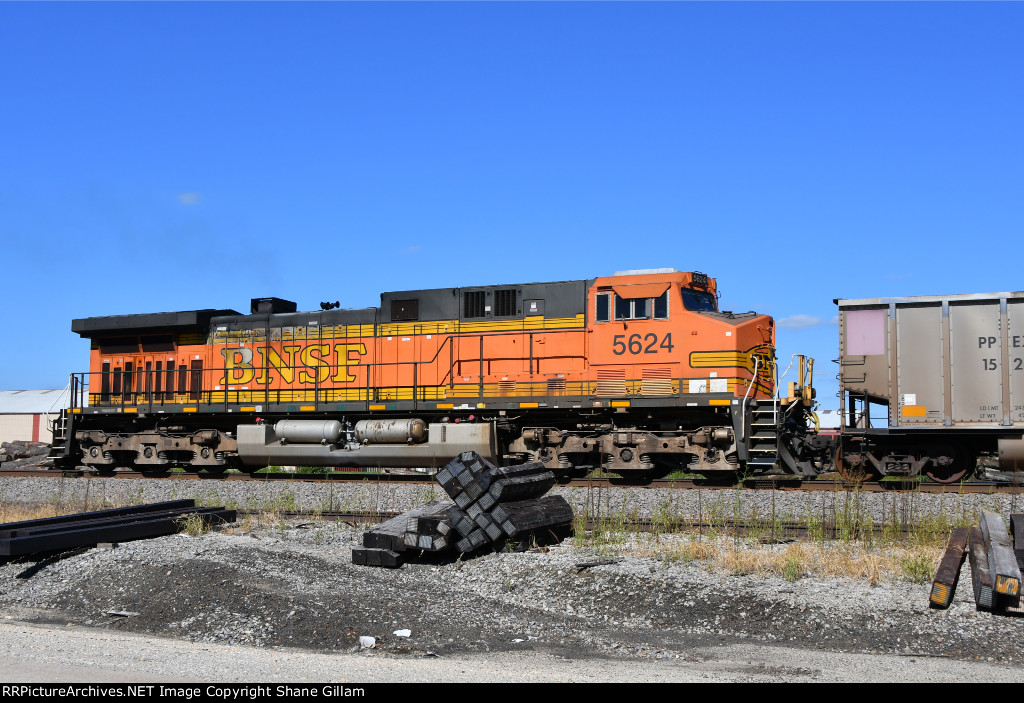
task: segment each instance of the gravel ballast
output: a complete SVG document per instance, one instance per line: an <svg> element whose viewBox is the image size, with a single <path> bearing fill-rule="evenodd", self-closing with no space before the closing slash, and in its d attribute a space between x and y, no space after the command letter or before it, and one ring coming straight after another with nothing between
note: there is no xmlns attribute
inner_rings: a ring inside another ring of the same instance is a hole
<svg viewBox="0 0 1024 703"><path fill-rule="evenodd" d="M802 520L808 518L825 522L834 521L837 515L853 512L869 517L875 523L913 524L940 515L974 516L980 508L1004 515L1024 511L1024 486L1019 494L957 494L955 485L945 495L907 492L791 491L736 489L696 489L682 490L629 487L600 488L556 487L551 493L564 496L577 512L608 517L684 517L690 519ZM316 482L271 480L258 482L182 479L40 478L0 476L0 502L42 503L93 508L109 504L138 503L194 498L199 504L266 510L314 510L400 512L431 500L446 498L437 485L370 482Z"/></svg>

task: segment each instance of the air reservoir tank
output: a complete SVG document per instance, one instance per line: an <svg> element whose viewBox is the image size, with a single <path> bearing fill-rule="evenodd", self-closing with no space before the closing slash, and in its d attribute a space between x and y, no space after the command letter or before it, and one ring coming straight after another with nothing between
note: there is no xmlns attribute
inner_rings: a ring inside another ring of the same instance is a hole
<svg viewBox="0 0 1024 703"><path fill-rule="evenodd" d="M412 419L395 419L363 420L356 423L355 428L355 437L358 442L371 444L386 443L402 443L417 444L425 442L427 438L427 424L421 419L410 418Z"/></svg>
<svg viewBox="0 0 1024 703"><path fill-rule="evenodd" d="M342 423L336 420L281 420L274 424L274 433L278 439L282 439L289 443L311 444L335 444L339 441L342 431Z"/></svg>

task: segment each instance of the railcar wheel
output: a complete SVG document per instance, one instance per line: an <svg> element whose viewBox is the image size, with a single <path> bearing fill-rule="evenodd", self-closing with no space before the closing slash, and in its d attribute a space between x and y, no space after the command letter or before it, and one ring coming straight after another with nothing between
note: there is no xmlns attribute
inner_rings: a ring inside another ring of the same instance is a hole
<svg viewBox="0 0 1024 703"><path fill-rule="evenodd" d="M868 481L872 481L876 480L880 477L879 473L870 468L865 459L855 464L846 460L844 456L842 444L840 443L836 448L834 458L834 465L836 470L848 484L859 484Z"/></svg>
<svg viewBox="0 0 1024 703"><path fill-rule="evenodd" d="M962 452L957 452L954 461L944 466L937 466L933 464L925 471L925 475L934 482L942 484L953 484L970 478L973 474L976 467L976 460L972 455Z"/></svg>

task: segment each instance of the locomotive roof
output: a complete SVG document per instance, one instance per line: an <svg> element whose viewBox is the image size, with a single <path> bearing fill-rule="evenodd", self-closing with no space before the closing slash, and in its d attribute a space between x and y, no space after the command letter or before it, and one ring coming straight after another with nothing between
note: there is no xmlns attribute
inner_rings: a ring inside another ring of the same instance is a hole
<svg viewBox="0 0 1024 703"><path fill-rule="evenodd" d="M412 292L443 292L450 293L454 291L469 291L483 289L506 288L522 288L532 286L554 286L584 284L590 285L595 279L571 279L560 281L550 281L489 284L467 285L440 288L420 289L416 289L389 291L382 293L382 297L395 294L402 294Z"/></svg>
<svg viewBox="0 0 1024 703"><path fill-rule="evenodd" d="M247 314L235 313L215 316L210 323L214 325L226 325L232 328L239 325L243 328L255 326L259 327L271 323L275 326L292 326L371 323L375 321L378 308L367 308L320 310L279 313L262 312Z"/></svg>
<svg viewBox="0 0 1024 703"><path fill-rule="evenodd" d="M314 324L306 319L315 314L318 324L330 324L374 322L378 314L392 318L391 306L416 297L420 320L458 319L461 314L459 292L488 291L514 289L518 291L517 299L525 301L543 301L542 313L550 317L571 316L582 312L587 290L596 283L617 287L630 285L630 290L641 290L637 284L658 281L690 281L694 275L671 269L647 269L632 271L617 271L613 276L559 281L465 286L442 288L382 292L380 308L367 308L303 311L294 311L294 303L272 299L253 299L254 305L258 300L289 303L290 309L277 311L271 310L245 314L232 309L216 309L93 317L72 320L72 331L86 338L140 334L148 332L170 333L208 330L212 322L229 325L250 324L255 320L273 320L275 324L288 325ZM527 313L517 308L509 317L518 317Z"/></svg>
<svg viewBox="0 0 1024 703"><path fill-rule="evenodd" d="M229 315L238 315L238 311L230 310L205 309L201 310L93 317L72 320L72 331L83 337L90 338L108 334L139 333L151 330L158 330L162 332L170 332L192 330L208 327L211 318Z"/></svg>

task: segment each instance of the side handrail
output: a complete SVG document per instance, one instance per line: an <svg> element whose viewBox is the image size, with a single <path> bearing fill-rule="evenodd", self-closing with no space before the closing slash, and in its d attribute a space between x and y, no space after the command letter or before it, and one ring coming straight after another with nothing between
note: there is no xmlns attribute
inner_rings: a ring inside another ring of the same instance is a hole
<svg viewBox="0 0 1024 703"><path fill-rule="evenodd" d="M754 368L752 378L745 393L741 407L742 417L742 434L741 441L746 441L747 437L747 403L750 392L756 382L759 363L759 359L757 355L750 355L754 362Z"/></svg>
<svg viewBox="0 0 1024 703"><path fill-rule="evenodd" d="M66 392L68 396L68 404L70 408L72 401L71 397L72 376L69 376L69 380L67 384L48 409L44 414L46 419L46 423L47 429L52 435L54 427L54 423L51 417L51 413L56 405L60 402Z"/></svg>

